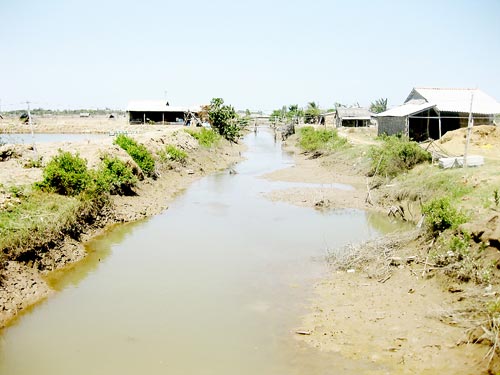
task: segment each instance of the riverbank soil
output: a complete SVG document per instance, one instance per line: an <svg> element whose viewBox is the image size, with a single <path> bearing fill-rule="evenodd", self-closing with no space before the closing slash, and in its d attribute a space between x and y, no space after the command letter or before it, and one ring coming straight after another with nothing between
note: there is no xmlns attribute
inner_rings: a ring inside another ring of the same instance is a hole
<svg viewBox="0 0 500 375"><path fill-rule="evenodd" d="M156 179L146 178L139 181L133 190L134 194L126 196L114 195L110 196L110 203L93 222L80 229L78 241L67 236L52 243L49 250L37 255L37 262L27 259L8 259L0 270L0 327L4 326L23 310L48 296L52 292L44 277L48 272L66 267L84 258L86 254L83 243L115 223L130 222L157 214L168 208L168 204L194 181L207 174L226 169L241 159L242 145L232 144L221 139L217 145L207 148L200 146L197 140L190 135L180 126L154 126L148 125L119 129L129 132L129 136L145 146L157 160ZM79 142L38 143L35 150L31 145L5 145L0 147L0 209L7 210L21 202L13 192L25 188L29 190L33 183L42 179L43 168L39 167L32 167L32 160L41 160L41 166L45 165L60 150L76 153L86 160L88 168L96 168L104 154L119 158L137 170L137 165L126 152L113 143L114 137L105 137L97 139ZM45 128L42 121L37 124L37 131L41 133L59 132L76 133L83 131L116 132L116 122L108 119L104 122L78 121L73 127L71 121L50 123ZM160 160L159 153L167 145L172 145L187 153L187 161L181 162ZM9 128L14 133L19 131L20 124L9 124Z"/></svg>
<svg viewBox="0 0 500 375"><path fill-rule="evenodd" d="M497 247L475 244L469 251L475 256L465 265L476 278L464 282L453 268L439 267L430 260L434 251L439 251L439 246L420 229L415 232L387 235L382 240L344 249L332 249L331 274L316 285L311 310L295 333L296 338L322 351L339 353L348 358L372 361L375 370L366 372L372 374L481 374L498 373L500 367L495 345L498 339L496 323L491 326L488 310L497 300L500 290L498 265L500 251ZM297 164L293 167L272 173L264 177L276 180L325 184L319 188L304 187L277 191L267 194L267 198L318 209L357 208L389 213L393 207L406 206L408 197L419 196L429 199L433 197L433 191L420 192L422 179L444 172L435 166L422 166L400 179L374 185L366 176L368 170L367 153L370 145L378 144L373 129L341 129L339 134L346 137L352 145L351 149L317 155L304 153L296 147L296 135L286 141L285 150L293 154ZM472 135L469 154L485 156L485 165L469 171L455 170L447 173L476 194L462 197L461 206L470 211L472 226L477 233L487 232L490 237L494 236L496 221L486 220L498 214L491 193L495 187L500 188L500 136L500 129L492 127L476 127ZM436 146L447 155L462 155L465 145L465 128L445 135ZM416 223L421 216L417 208L410 219ZM350 184L354 189L341 189L333 183ZM486 277L482 278L483 266Z"/></svg>

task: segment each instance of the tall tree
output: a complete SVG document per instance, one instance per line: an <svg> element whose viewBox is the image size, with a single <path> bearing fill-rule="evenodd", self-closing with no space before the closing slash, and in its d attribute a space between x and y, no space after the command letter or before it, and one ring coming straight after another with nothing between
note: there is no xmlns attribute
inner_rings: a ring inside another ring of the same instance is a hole
<svg viewBox="0 0 500 375"><path fill-rule="evenodd" d="M224 100L221 98L214 98L211 100L210 107L208 113L209 120L213 128L215 128L219 133L221 135L229 141L237 143L238 139L240 135L240 128L237 123L237 114L234 107L228 105L224 105Z"/></svg>
<svg viewBox="0 0 500 375"><path fill-rule="evenodd" d="M379 113L383 112L387 110L387 102L388 102L387 98L379 98L381 99L377 99L374 103L373 101L370 106L370 111L374 113Z"/></svg>

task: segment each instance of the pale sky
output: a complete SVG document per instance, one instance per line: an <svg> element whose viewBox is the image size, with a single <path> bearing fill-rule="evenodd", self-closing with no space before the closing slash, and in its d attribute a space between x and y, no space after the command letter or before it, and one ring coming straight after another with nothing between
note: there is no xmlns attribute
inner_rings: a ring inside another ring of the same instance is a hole
<svg viewBox="0 0 500 375"><path fill-rule="evenodd" d="M165 0L84 0L0 0L0 97L2 110L23 108L26 100L33 102L32 106L55 109L108 107L124 110L129 100L168 99L171 105L191 105L208 103L212 97L220 97L238 109L271 110L286 104L305 106L308 101L317 101L322 108L332 107L334 103L367 105L381 97L387 97L390 106L401 104L413 87L477 87L500 101L500 0L455 1L423 0L416 1L256 0L241 2L233 0Z"/></svg>

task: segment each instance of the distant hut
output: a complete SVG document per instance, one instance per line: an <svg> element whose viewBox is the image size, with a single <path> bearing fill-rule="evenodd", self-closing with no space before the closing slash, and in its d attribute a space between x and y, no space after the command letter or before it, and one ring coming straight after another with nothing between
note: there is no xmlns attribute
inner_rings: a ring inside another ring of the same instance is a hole
<svg viewBox="0 0 500 375"><path fill-rule="evenodd" d="M129 102L127 109L130 124L162 123L163 124L184 124L187 119L190 118L191 114L197 117L201 111L201 107L182 107L170 106L168 102L164 101L133 101Z"/></svg>
<svg viewBox="0 0 500 375"><path fill-rule="evenodd" d="M25 112L21 114L19 119L24 123L28 123L29 121L29 117L28 113Z"/></svg>
<svg viewBox="0 0 500 375"><path fill-rule="evenodd" d="M373 114L370 110L366 108L354 107L348 108L342 107L338 107L335 111L324 113L322 117L326 126L343 127L365 127L370 125Z"/></svg>

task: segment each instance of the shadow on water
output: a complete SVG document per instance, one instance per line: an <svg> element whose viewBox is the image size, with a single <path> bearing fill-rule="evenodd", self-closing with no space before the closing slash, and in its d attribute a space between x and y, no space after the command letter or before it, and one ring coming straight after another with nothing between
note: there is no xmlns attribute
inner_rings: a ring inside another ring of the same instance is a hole
<svg viewBox="0 0 500 375"><path fill-rule="evenodd" d="M300 324L300 316L307 311L313 283L325 273L324 259L328 249L375 237L383 231L397 229L397 225L387 227L372 215L356 210L321 212L264 199L261 193L276 188L276 184L257 177L274 170L293 165L292 159L274 141L271 132L260 131L245 138L248 148L245 161L236 166L237 174L222 173L205 178L195 183L162 214L142 222L117 227L89 244L90 258L54 283L62 291L23 317L3 334L0 346L0 374L274 374L352 374L371 368L371 364L346 360L335 354L325 354L306 347L294 340L294 331Z"/></svg>
<svg viewBox="0 0 500 375"><path fill-rule="evenodd" d="M53 272L47 276L47 281L53 289L60 291L71 285L76 286L90 274L97 271L99 264L107 258L112 252L113 247L123 242L129 236L133 233L134 228L139 228L142 224L142 220L134 222L114 225L109 228L102 234L94 238L90 242L85 245L87 256L82 260L75 264L70 265L60 270Z"/></svg>

